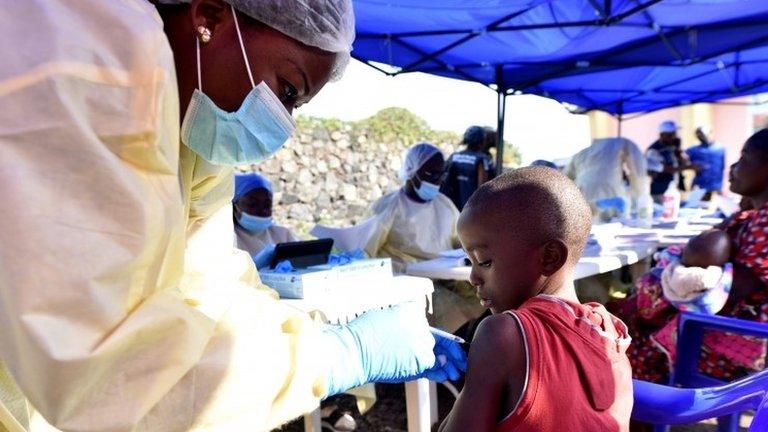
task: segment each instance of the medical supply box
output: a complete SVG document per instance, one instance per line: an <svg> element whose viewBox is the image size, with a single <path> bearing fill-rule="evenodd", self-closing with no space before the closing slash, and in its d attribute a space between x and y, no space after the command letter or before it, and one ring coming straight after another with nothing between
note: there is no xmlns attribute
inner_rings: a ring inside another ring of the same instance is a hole
<svg viewBox="0 0 768 432"><path fill-rule="evenodd" d="M335 288L342 287L347 287L352 283L360 283L358 289L365 289L367 285L363 282L367 280L379 280L393 277L391 258L374 258L370 259L356 260L346 264L333 266L328 264L313 266L303 269L299 269L288 272L277 272L273 269L259 271L262 283L277 291L282 299L321 299L332 293Z"/></svg>

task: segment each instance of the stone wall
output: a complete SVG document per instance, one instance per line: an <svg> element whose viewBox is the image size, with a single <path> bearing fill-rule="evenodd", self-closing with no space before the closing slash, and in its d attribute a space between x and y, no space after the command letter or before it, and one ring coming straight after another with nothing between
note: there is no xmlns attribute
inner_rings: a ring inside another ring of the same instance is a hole
<svg viewBox="0 0 768 432"><path fill-rule="evenodd" d="M295 134L277 154L268 160L249 167L240 167L242 171L253 170L269 178L274 188L273 213L276 223L288 226L303 238L316 223L339 227L353 225L364 218L370 205L383 195L402 186L397 174L400 169L403 155L409 146L417 142L426 141L438 146L447 157L458 148L460 137L453 133L431 130L423 120L403 109L390 107L369 118L358 122L344 122L333 119L322 119L298 116L298 128Z"/></svg>

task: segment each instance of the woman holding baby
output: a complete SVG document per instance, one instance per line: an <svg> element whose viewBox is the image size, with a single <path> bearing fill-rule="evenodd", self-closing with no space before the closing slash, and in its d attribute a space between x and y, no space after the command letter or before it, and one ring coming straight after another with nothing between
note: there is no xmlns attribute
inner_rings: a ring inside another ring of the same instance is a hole
<svg viewBox="0 0 768 432"><path fill-rule="evenodd" d="M626 300L617 311L629 325L633 341L629 353L635 379L667 383L670 369L675 360L677 319L680 310L702 311L757 322L768 322L768 129L763 129L753 135L746 141L739 160L730 167L730 190L751 200L755 209L739 212L716 229L704 233L690 242L684 249L672 247L660 254L659 264L638 282L636 295ZM765 364L766 346L764 342L753 338L716 332L707 332L704 336L699 368L703 373L722 380L732 380L763 368ZM730 293L725 288L732 277Z"/></svg>

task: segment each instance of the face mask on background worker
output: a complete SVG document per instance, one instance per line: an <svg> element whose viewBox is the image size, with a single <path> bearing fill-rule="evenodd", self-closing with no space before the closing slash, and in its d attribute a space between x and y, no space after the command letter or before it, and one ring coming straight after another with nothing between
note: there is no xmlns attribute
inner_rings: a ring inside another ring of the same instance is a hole
<svg viewBox="0 0 768 432"><path fill-rule="evenodd" d="M414 178L419 179L419 186L415 187L414 189L417 195L423 200L428 202L433 200L437 197L440 192L440 187L439 185L424 181L420 179L417 176Z"/></svg>
<svg viewBox="0 0 768 432"><path fill-rule="evenodd" d="M263 232L269 228L272 225L273 221L272 217L264 217L252 215L245 212L241 212L238 218L238 222L243 228L252 233L258 233Z"/></svg>
<svg viewBox="0 0 768 432"><path fill-rule="evenodd" d="M197 69L198 87L193 93L182 124L181 137L184 143L207 161L219 165L237 165L254 163L265 159L277 152L293 133L296 125L291 115L267 84L263 80L256 86L251 70L234 7L232 7L235 26L246 69L252 88L236 112L227 112L218 107L202 90L200 51L200 40L196 38Z"/></svg>
<svg viewBox="0 0 768 432"><path fill-rule="evenodd" d="M254 172L236 174L235 179L235 192L232 201L235 211L235 215L240 226L251 233L256 234L264 232L273 224L272 212L272 196L273 192L272 185L266 177Z"/></svg>
<svg viewBox="0 0 768 432"><path fill-rule="evenodd" d="M437 198L440 192L440 184L444 175L443 157L439 149L431 144L425 142L412 145L404 155L403 164L398 176L401 180L406 182L406 187L412 186L414 192L422 201L429 202ZM423 168L435 155L440 155L439 167L424 169Z"/></svg>

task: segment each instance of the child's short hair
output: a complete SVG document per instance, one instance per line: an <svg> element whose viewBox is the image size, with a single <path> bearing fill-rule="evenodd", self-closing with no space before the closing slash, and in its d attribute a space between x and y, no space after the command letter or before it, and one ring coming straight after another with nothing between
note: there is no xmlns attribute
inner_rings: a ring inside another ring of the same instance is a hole
<svg viewBox="0 0 768 432"><path fill-rule="evenodd" d="M534 166L516 169L501 175L483 185L471 196L464 209L464 213L480 212L489 216L496 229L513 231L514 235L532 244L554 239L562 239L572 252L569 261L574 262L579 259L588 240L591 227L591 210L579 189L567 176L550 168Z"/></svg>

